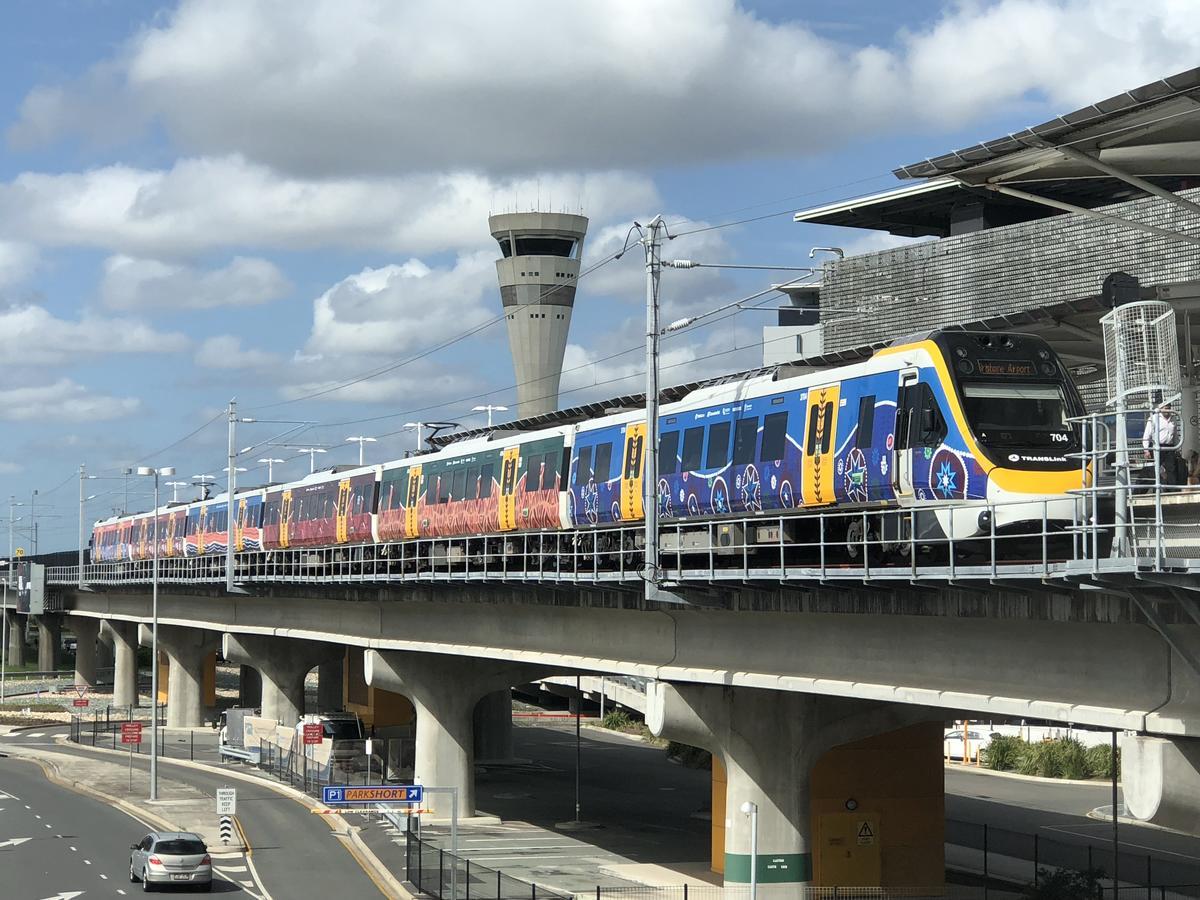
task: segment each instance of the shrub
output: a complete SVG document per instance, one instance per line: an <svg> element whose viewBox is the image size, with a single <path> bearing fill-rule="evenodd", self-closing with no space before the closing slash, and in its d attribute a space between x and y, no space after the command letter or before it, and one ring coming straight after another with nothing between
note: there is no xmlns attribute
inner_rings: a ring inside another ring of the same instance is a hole
<svg viewBox="0 0 1200 900"><path fill-rule="evenodd" d="M1059 765L1061 773L1060 777L1073 780L1080 780L1088 778L1090 774L1086 749L1078 740L1067 738L1055 742L1058 746L1057 751L1060 761Z"/></svg>
<svg viewBox="0 0 1200 900"><path fill-rule="evenodd" d="M1098 870L1079 872L1062 869L1056 871L1040 869L1037 884L1027 885L1021 896L1027 900L1092 900L1099 895L1099 881L1105 874Z"/></svg>
<svg viewBox="0 0 1200 900"><path fill-rule="evenodd" d="M686 767L696 769L711 769L711 752L678 742L670 741L667 746L667 756L676 760Z"/></svg>
<svg viewBox="0 0 1200 900"><path fill-rule="evenodd" d="M601 722L602 727L612 730L623 731L633 726L633 720L624 711L618 710L614 710L605 714Z"/></svg>
<svg viewBox="0 0 1200 900"><path fill-rule="evenodd" d="M1112 747L1105 745L1099 745L1088 748L1086 752L1087 768L1090 777L1095 778L1111 779L1113 774L1113 758ZM1117 759L1119 773L1120 755L1118 750Z"/></svg>
<svg viewBox="0 0 1200 900"><path fill-rule="evenodd" d="M1017 767L1022 754L1027 751L1028 745L1022 738L1015 736L1000 735L992 738L989 744L982 752L982 761L984 765L994 770L1009 771Z"/></svg>
<svg viewBox="0 0 1200 900"><path fill-rule="evenodd" d="M1018 770L1021 774L1052 778L1059 778L1062 774L1062 765L1061 752L1054 741L1031 743L1021 755L1018 764Z"/></svg>

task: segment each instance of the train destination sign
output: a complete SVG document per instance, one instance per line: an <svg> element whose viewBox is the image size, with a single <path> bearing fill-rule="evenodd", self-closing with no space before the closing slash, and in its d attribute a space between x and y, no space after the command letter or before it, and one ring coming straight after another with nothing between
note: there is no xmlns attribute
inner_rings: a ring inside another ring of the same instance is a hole
<svg viewBox="0 0 1200 900"><path fill-rule="evenodd" d="M348 805L362 803L392 802L401 803L420 803L423 799L423 785L381 786L327 786L323 788L322 801L327 805Z"/></svg>
<svg viewBox="0 0 1200 900"><path fill-rule="evenodd" d="M1011 377L1033 377L1037 375L1036 367L1033 362L1022 360L1004 360L982 359L978 361L977 370L980 375Z"/></svg>

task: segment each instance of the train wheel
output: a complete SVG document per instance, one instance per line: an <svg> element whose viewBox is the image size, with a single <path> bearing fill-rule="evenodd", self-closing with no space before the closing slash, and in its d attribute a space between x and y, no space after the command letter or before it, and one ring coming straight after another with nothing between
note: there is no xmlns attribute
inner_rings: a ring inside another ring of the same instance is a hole
<svg viewBox="0 0 1200 900"><path fill-rule="evenodd" d="M879 558L879 545L872 543L877 540L877 536L870 520L867 521L866 532L866 538L867 546L864 548L864 520L858 516L849 520L846 528L845 545L846 558L852 563L862 564L865 548L867 552L867 558L874 564Z"/></svg>

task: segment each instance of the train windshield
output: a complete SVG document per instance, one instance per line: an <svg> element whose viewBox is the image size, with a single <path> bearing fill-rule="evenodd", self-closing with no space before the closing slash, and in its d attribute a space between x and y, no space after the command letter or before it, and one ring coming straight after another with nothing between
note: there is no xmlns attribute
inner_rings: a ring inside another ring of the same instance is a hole
<svg viewBox="0 0 1200 900"><path fill-rule="evenodd" d="M1054 384L1007 383L967 383L962 385L964 409L972 429L981 443L991 447L1018 448L1054 448L1065 449L1075 444L1074 430L1068 421L1070 407L1062 386Z"/></svg>

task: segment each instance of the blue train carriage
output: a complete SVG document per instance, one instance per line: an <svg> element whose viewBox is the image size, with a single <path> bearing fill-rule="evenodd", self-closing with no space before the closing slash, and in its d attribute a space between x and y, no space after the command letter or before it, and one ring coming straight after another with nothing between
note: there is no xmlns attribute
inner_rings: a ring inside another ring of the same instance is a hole
<svg viewBox="0 0 1200 900"><path fill-rule="evenodd" d="M1027 334L943 331L900 342L876 354L875 360L887 360L898 376L897 413L892 440L896 447L893 489L903 507L934 509L935 516L916 516L917 537L934 530L955 539L1016 534L1041 534L1043 521L1053 530L1073 521L1077 499L1071 492L1084 487L1088 478L1077 455L1080 449L1078 429L1069 420L1084 413L1084 406L1066 368L1043 339ZM954 502L954 511L944 508Z"/></svg>
<svg viewBox="0 0 1200 900"><path fill-rule="evenodd" d="M570 459L568 476L562 490L565 501L565 518L568 526L583 527L599 526L642 519L642 481L645 434L645 413L631 411L579 424L575 432L572 444L567 445Z"/></svg>

